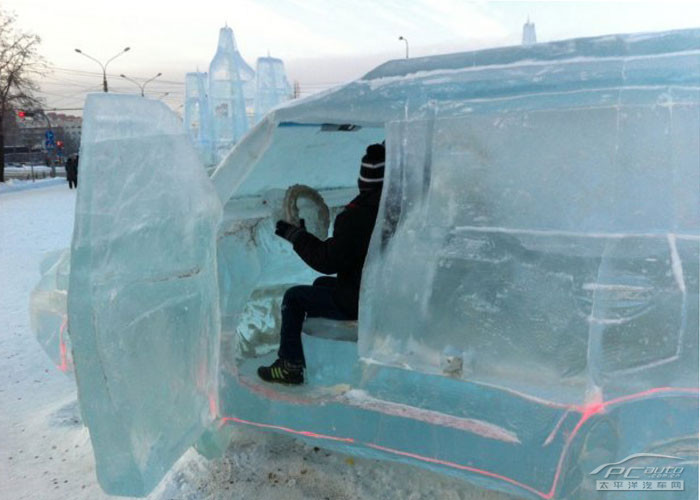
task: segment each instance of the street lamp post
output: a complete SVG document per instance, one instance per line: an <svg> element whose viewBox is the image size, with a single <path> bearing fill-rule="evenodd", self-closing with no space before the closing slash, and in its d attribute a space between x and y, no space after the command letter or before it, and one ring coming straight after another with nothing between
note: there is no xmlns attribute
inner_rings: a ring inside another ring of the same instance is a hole
<svg viewBox="0 0 700 500"><path fill-rule="evenodd" d="M144 97L145 95L145 91L144 91L147 84L159 77L163 74L159 72L158 74L146 81L142 84L137 81L134 79L128 77L124 74L120 74L121 77L135 84L140 88L141 92L141 96Z"/></svg>
<svg viewBox="0 0 700 500"><path fill-rule="evenodd" d="M97 59L85 53L77 48L73 50L78 53L98 63L102 69L103 73L103 90L105 93L108 92L108 86L106 74L106 70L107 66L111 61L130 50L130 47L126 47L121 51L117 54L108 60L103 64Z"/></svg>
<svg viewBox="0 0 700 500"><path fill-rule="evenodd" d="M408 41L405 37L401 36L399 36L398 40L403 40L405 43L406 59L410 58L409 57L409 46Z"/></svg>

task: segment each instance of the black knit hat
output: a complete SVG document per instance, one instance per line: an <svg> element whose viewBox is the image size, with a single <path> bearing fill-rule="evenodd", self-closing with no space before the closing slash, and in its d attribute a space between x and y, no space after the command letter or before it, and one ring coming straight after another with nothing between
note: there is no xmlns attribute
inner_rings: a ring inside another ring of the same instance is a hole
<svg viewBox="0 0 700 500"><path fill-rule="evenodd" d="M385 148L383 144L376 143L367 147L366 152L362 159L360 174L358 180L358 185L361 191L377 189L381 189L384 177L385 155Z"/></svg>

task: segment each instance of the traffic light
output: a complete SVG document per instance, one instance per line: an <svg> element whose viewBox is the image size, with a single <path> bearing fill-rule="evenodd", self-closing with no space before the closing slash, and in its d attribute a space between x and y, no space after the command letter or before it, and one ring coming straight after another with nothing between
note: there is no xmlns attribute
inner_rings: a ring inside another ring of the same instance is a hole
<svg viewBox="0 0 700 500"><path fill-rule="evenodd" d="M18 117L23 119L27 117L34 117L36 112L34 111L21 110L17 110L17 115Z"/></svg>
<svg viewBox="0 0 700 500"><path fill-rule="evenodd" d="M25 118L26 116L26 112L22 110L18 110L17 112L17 116L20 118Z"/></svg>

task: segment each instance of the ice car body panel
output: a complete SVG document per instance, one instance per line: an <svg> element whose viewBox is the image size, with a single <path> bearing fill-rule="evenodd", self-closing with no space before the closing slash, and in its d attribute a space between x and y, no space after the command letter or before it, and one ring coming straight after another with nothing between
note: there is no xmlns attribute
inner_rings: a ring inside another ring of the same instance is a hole
<svg viewBox="0 0 700 500"><path fill-rule="evenodd" d="M101 485L111 494L146 494L192 442L208 457L223 452L230 423L294 434L349 453L408 462L455 474L485 486L532 498L584 498L595 494L595 468L641 452L682 455L686 469L684 496L697 497L698 256L700 241L699 169L700 29L656 34L600 37L385 63L361 79L325 93L289 103L271 112L232 150L209 179L164 105L122 96L91 96L86 111L68 305L71 336L82 411L91 433ZM319 190L335 212L350 199L363 147L382 138L388 143L387 180L363 278L357 344L305 337L310 382L303 388L272 388L255 379L254 368L271 357L280 290L314 276L272 231L283 189L300 182Z"/></svg>
<svg viewBox="0 0 700 500"><path fill-rule="evenodd" d="M216 268L216 230L223 209L176 116L158 101L145 101L135 96L89 95L85 109L86 128L82 135L80 180L87 186L77 195L75 227L72 244L68 304L70 330L82 417L89 429L96 456L98 479L106 491L127 495L145 495L215 417L208 401L216 401L220 322ZM120 121L120 113L130 117Z"/></svg>

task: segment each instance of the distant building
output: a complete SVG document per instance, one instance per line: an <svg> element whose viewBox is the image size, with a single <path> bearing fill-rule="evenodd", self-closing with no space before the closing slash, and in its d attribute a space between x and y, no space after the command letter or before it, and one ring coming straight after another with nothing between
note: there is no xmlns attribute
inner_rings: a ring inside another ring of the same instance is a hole
<svg viewBox="0 0 700 500"><path fill-rule="evenodd" d="M537 43L536 37L535 24L531 22L529 16L526 23L523 26L522 45L527 46Z"/></svg>
<svg viewBox="0 0 700 500"><path fill-rule="evenodd" d="M52 130L56 141L61 141L64 146L63 153L70 154L78 151L80 141L82 122L82 117L50 112L46 114L50 122ZM13 146L20 146L29 148L31 150L45 150L46 133L48 129L48 122L43 116L39 115L28 118L17 118L17 134Z"/></svg>
<svg viewBox="0 0 700 500"><path fill-rule="evenodd" d="M61 130L62 128L67 137L59 138L65 141L70 139L79 145L81 136L82 118L77 116L49 112L47 114L53 127Z"/></svg>
<svg viewBox="0 0 700 500"><path fill-rule="evenodd" d="M31 149L36 148L43 148L43 144L47 127L46 121L40 118L33 119L17 119L18 133L15 140L17 146L25 146Z"/></svg>

